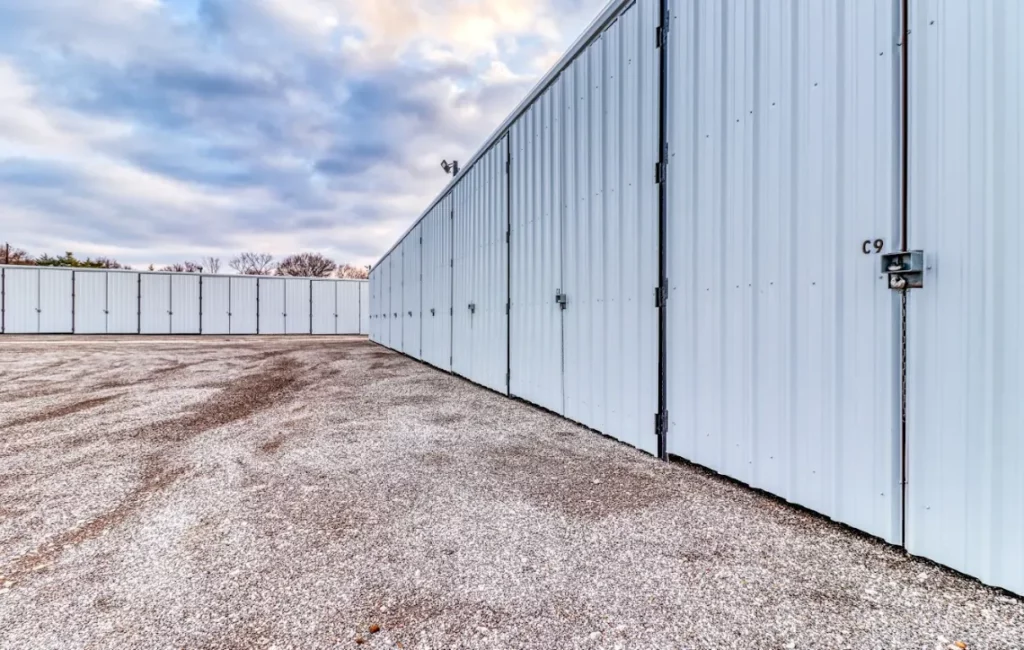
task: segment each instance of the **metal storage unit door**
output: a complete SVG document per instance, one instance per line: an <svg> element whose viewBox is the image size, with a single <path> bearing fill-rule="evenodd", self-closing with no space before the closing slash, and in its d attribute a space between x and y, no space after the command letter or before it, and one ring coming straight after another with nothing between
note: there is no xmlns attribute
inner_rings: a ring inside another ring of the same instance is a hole
<svg viewBox="0 0 1024 650"><path fill-rule="evenodd" d="M259 334L285 334L285 279L279 279L259 278Z"/></svg>
<svg viewBox="0 0 1024 650"><path fill-rule="evenodd" d="M333 283L338 307L338 321L337 334L358 334L360 330L360 300L362 287L366 287L366 283L351 281L338 281Z"/></svg>
<svg viewBox="0 0 1024 650"><path fill-rule="evenodd" d="M135 334L139 332L139 291L140 277L139 273L115 272L105 273L107 286L106 292L107 298L107 334Z"/></svg>
<svg viewBox="0 0 1024 650"><path fill-rule="evenodd" d="M358 333L365 335L369 333L370 322L369 321L369 282L358 282L359 292L359 324Z"/></svg>
<svg viewBox="0 0 1024 650"><path fill-rule="evenodd" d="M379 263L378 268L378 285L381 298L381 302L379 312L382 318L379 328L379 343L390 348L390 324L391 320L390 305L390 281L389 277L390 263L390 258L393 252Z"/></svg>
<svg viewBox="0 0 1024 650"><path fill-rule="evenodd" d="M73 315L74 304L73 299L73 271L62 269L48 269L44 268L39 270L39 334L67 334L72 333L74 324Z"/></svg>
<svg viewBox="0 0 1024 650"><path fill-rule="evenodd" d="M444 370L451 370L451 314L452 262L451 257L452 197L449 193L438 203L424 219L421 226L422 245L421 250L421 264L423 271L421 307L421 340L422 360Z"/></svg>
<svg viewBox="0 0 1024 650"><path fill-rule="evenodd" d="M403 346L403 297L402 280L403 256L404 242L396 247L389 257L389 264L388 275L390 290L390 311L389 315L390 333L388 345L394 350L401 351Z"/></svg>
<svg viewBox="0 0 1024 650"><path fill-rule="evenodd" d="M230 333L236 335L256 334L258 330L258 288L259 280L254 277L232 277L230 281Z"/></svg>
<svg viewBox="0 0 1024 650"><path fill-rule="evenodd" d="M76 334L107 334L107 295L108 273L104 271L74 271L74 330Z"/></svg>
<svg viewBox="0 0 1024 650"><path fill-rule="evenodd" d="M901 541L901 511L898 383L898 299L881 276L879 251L898 248L899 170L897 4L892 1L739 3L697 0L672 3L668 192L668 451L897 544Z"/></svg>
<svg viewBox="0 0 1024 650"><path fill-rule="evenodd" d="M171 330L173 334L199 334L201 322L200 315L201 300L200 277L196 275L175 274L171 276Z"/></svg>
<svg viewBox="0 0 1024 650"><path fill-rule="evenodd" d="M206 276L202 278L202 297L201 330L204 335L223 335L230 334L231 328L230 278Z"/></svg>
<svg viewBox="0 0 1024 650"><path fill-rule="evenodd" d="M511 128L510 271L510 393L559 414L564 413L563 387L563 307L556 297L562 295L564 180L563 175L567 154L564 148L566 134L563 96L566 91L565 77L560 77Z"/></svg>
<svg viewBox="0 0 1024 650"><path fill-rule="evenodd" d="M562 74L566 151L563 286L566 304L564 319L564 396L565 416L650 453L658 452L653 419L658 407L658 316L653 294L658 282L658 193L653 173L658 159L658 51L655 40L659 3L655 0L641 0L625 10Z"/></svg>
<svg viewBox="0 0 1024 650"><path fill-rule="evenodd" d="M307 279L287 279L285 288L286 304L286 334L309 334L311 330L311 281Z"/></svg>
<svg viewBox="0 0 1024 650"><path fill-rule="evenodd" d="M508 225L507 178L507 136L497 143L464 173L454 190L453 345L453 371L481 385L505 393L507 389L507 313L508 287L506 234Z"/></svg>
<svg viewBox="0 0 1024 650"><path fill-rule="evenodd" d="M171 334L171 296L170 275L143 273L140 278L140 329L142 334Z"/></svg>
<svg viewBox="0 0 1024 650"><path fill-rule="evenodd" d="M5 268L4 273L4 332L8 334L29 333L39 333L39 269Z"/></svg>
<svg viewBox="0 0 1024 650"><path fill-rule="evenodd" d="M1020 258L1024 245L1024 45L1024 7L1020 2L996 0L913 0L910 4L909 149L909 249L924 250L923 287L907 291L907 549L1003 588L1024 594L1024 349L1019 336L1024 318L1024 272Z"/></svg>
<svg viewBox="0 0 1024 650"><path fill-rule="evenodd" d="M312 334L336 334L338 330L338 311L337 292L334 281L324 280L312 280Z"/></svg>
<svg viewBox="0 0 1024 650"><path fill-rule="evenodd" d="M402 351L406 354L417 359L421 358L421 250L421 227L417 224L406 237L403 247L403 311L401 315L403 324L403 338Z"/></svg>
<svg viewBox="0 0 1024 650"><path fill-rule="evenodd" d="M374 267L369 274L369 279L367 284L368 292L369 309L368 332L369 340L376 341L377 300L376 295L377 288L376 270Z"/></svg>

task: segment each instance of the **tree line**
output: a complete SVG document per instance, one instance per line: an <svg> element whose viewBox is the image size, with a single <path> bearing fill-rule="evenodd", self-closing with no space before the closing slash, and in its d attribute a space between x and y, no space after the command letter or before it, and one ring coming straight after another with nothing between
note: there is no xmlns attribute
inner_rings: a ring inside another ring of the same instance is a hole
<svg viewBox="0 0 1024 650"><path fill-rule="evenodd" d="M319 253L301 253L288 256L277 262L271 254L254 252L244 252L229 260L227 266L237 273L245 275L269 275L350 279L368 279L370 267L339 263ZM132 270L131 266L123 265L116 260L104 257L79 259L71 251L56 257L45 254L36 257L19 248L4 243L0 248L0 260L1 264L59 267ZM186 261L157 268L153 265L148 266L149 271L216 274L221 271L221 259L216 257L207 257L197 261Z"/></svg>

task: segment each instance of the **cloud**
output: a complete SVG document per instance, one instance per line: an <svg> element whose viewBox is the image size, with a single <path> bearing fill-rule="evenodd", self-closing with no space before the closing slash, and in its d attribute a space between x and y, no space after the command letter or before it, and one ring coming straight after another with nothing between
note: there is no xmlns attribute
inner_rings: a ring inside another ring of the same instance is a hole
<svg viewBox="0 0 1024 650"><path fill-rule="evenodd" d="M0 0L0 202L0 238L39 253L73 250L82 254L111 255L133 264L164 263L210 254L227 257L245 248L283 255L300 250L320 250L343 262L372 263L431 201L447 180L437 166L442 158L467 160L545 70L540 66L562 52L604 0L250 0L242 3L229 0L51 0L33 3Z"/></svg>

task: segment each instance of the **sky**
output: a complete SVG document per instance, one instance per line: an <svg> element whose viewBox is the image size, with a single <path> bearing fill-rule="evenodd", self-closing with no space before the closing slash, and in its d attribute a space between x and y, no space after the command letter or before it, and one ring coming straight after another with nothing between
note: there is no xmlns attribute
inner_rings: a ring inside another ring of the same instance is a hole
<svg viewBox="0 0 1024 650"><path fill-rule="evenodd" d="M607 0L0 0L0 239L34 254L106 256L138 268L215 256L225 262L238 252L322 252L340 263L373 264L407 228L450 179L440 170L441 159L467 161L596 15Z"/></svg>

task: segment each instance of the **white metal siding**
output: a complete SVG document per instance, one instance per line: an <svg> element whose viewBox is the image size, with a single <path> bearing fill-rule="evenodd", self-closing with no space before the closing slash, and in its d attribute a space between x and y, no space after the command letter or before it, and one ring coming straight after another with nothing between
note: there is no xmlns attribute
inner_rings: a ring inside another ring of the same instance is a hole
<svg viewBox="0 0 1024 650"><path fill-rule="evenodd" d="M454 239L452 368L454 372L493 390L506 392L507 352L507 321L506 308L508 289L506 230L508 226L507 179L506 169L508 140L504 138L465 172L454 190Z"/></svg>
<svg viewBox="0 0 1024 650"><path fill-rule="evenodd" d="M256 334L258 330L258 292L257 287L259 279L252 277L230 278L230 333L235 335L244 334Z"/></svg>
<svg viewBox="0 0 1024 650"><path fill-rule="evenodd" d="M224 277L208 277L202 277L202 285L201 330L203 335L223 335L230 334L231 330L230 278Z"/></svg>
<svg viewBox="0 0 1024 650"><path fill-rule="evenodd" d="M358 334L360 330L360 317L361 309L360 300L367 283L350 281L335 283L335 292L338 309L338 319L337 334Z"/></svg>
<svg viewBox="0 0 1024 650"><path fill-rule="evenodd" d="M907 433L908 464L907 549L977 577L987 583L1024 594L1024 351L1019 339L1024 316L1024 225L1024 46L1024 6L1013 0L912 0L910 8L910 249L924 249L927 268L923 288L910 290L908 297Z"/></svg>
<svg viewBox="0 0 1024 650"><path fill-rule="evenodd" d="M422 360L444 370L451 371L452 273L452 203L450 193L424 218L421 229L423 241L421 249L423 274L421 311L422 315L421 340Z"/></svg>
<svg viewBox="0 0 1024 650"><path fill-rule="evenodd" d="M6 268L4 275L4 332L10 334L39 332L39 269Z"/></svg>
<svg viewBox="0 0 1024 650"><path fill-rule="evenodd" d="M407 236L402 248L403 252L403 337L402 352L417 359L421 359L421 245L420 241L421 227L417 225Z"/></svg>
<svg viewBox="0 0 1024 650"><path fill-rule="evenodd" d="M115 272L107 272L106 276L107 286L107 334L135 334L139 332L139 287L140 277L139 273Z"/></svg>
<svg viewBox="0 0 1024 650"><path fill-rule="evenodd" d="M563 74L566 155L563 287L568 302L564 315L564 415L650 453L658 451L653 419L657 408L658 326L653 294L657 281L658 219L657 188L653 174L658 155L658 61L654 38L658 12L657 0L641 0L625 11Z"/></svg>
<svg viewBox="0 0 1024 650"><path fill-rule="evenodd" d="M259 333L275 335L286 333L285 320L285 279L278 279L259 278L259 303L258 326Z"/></svg>
<svg viewBox="0 0 1024 650"><path fill-rule="evenodd" d="M555 412L563 414L563 312L555 296L563 288L562 275L563 251L562 231L565 208L563 172L569 155L565 149L566 123L564 96L566 84L564 77L557 80L511 128L510 270L510 393Z"/></svg>
<svg viewBox="0 0 1024 650"><path fill-rule="evenodd" d="M173 334L200 334L200 277L196 275L173 274L171 278L171 330Z"/></svg>
<svg viewBox="0 0 1024 650"><path fill-rule="evenodd" d="M322 280L313 280L311 288L312 316L312 334L334 334L339 332L339 312L338 291L336 287L340 287L341 283Z"/></svg>
<svg viewBox="0 0 1024 650"><path fill-rule="evenodd" d="M84 271L74 271L74 333L79 334L107 334L107 295L108 273L104 272Z"/></svg>
<svg viewBox="0 0 1024 650"><path fill-rule="evenodd" d="M377 335L377 304L378 278L376 268L372 268L370 272L367 286L368 292L369 312L368 331L369 339L375 342L378 340Z"/></svg>
<svg viewBox="0 0 1024 650"><path fill-rule="evenodd" d="M388 347L400 351L403 344L403 293L402 289L403 249L404 245L399 245L389 257L388 278L390 288L389 292L390 298L389 316L390 332L388 340Z"/></svg>
<svg viewBox="0 0 1024 650"><path fill-rule="evenodd" d="M897 386L897 302L880 275L879 256L862 252L863 242L883 239L888 250L898 248L898 2L871 0L843 3L723 3L710 0L675 1L672 29L668 275L670 283L668 345L669 451L887 540L900 542L900 477Z"/></svg>
<svg viewBox="0 0 1024 650"><path fill-rule="evenodd" d="M73 332L73 275L73 271L68 269L62 269L40 268L39 273L39 333L46 334L69 334Z"/></svg>
<svg viewBox="0 0 1024 650"><path fill-rule="evenodd" d="M369 282L358 282L359 297L359 313L358 334L368 335L370 326L369 316L370 312L369 303Z"/></svg>
<svg viewBox="0 0 1024 650"><path fill-rule="evenodd" d="M311 327L311 298L310 291L312 282L308 279L286 279L286 333L291 334L309 334Z"/></svg>
<svg viewBox="0 0 1024 650"><path fill-rule="evenodd" d="M142 274L140 284L140 328L142 334L171 334L171 296L170 275Z"/></svg>
<svg viewBox="0 0 1024 650"><path fill-rule="evenodd" d="M378 312L380 321L378 325L378 342L382 345L389 347L390 335L390 288L389 281L390 255L380 261L377 268L378 277L377 284L380 293L378 298L379 302Z"/></svg>

